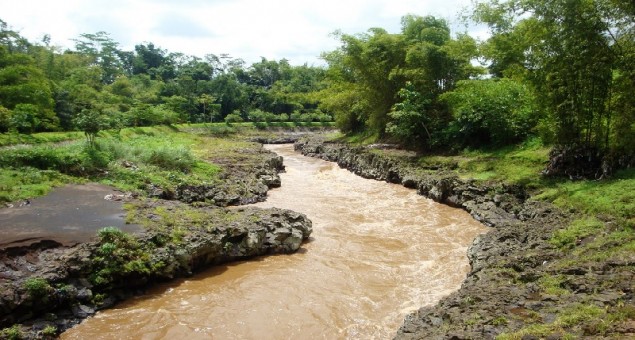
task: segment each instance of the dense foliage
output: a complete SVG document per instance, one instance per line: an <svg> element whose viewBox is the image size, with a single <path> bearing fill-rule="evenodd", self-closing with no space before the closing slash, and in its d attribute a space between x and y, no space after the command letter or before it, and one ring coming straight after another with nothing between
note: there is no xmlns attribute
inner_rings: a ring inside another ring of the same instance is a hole
<svg viewBox="0 0 635 340"><path fill-rule="evenodd" d="M149 43L136 45L134 51L123 51L107 33L83 34L75 40L75 49L62 51L57 47L49 45L47 36L40 42L30 42L11 29L8 24L0 20L0 132L16 131L22 133L78 129L85 132L91 144L98 131L109 128L118 129L127 126L143 126L184 122L217 122L232 114L237 115L234 120L262 119L266 121L290 120L303 121L330 121L331 117L317 110L317 103L312 93L319 89L325 72L323 68L304 65L292 66L285 60L276 61L263 59L249 67L240 59L210 54L202 58L169 52ZM263 111L266 115L250 114Z"/></svg>
<svg viewBox="0 0 635 340"><path fill-rule="evenodd" d="M390 33L381 28L372 28L361 34L334 33L341 43L339 48L321 55L328 67L292 66L285 60L262 60L247 67L241 59L210 54L202 58L167 52L151 43L136 44L134 51L122 51L107 33L83 34L75 40L75 49L63 51L49 45L46 36L41 43L29 42L0 21L0 131L30 132L81 129L91 140L100 129L185 122L300 121L327 121L333 118L344 133L360 133L374 139L389 139L417 148L460 148L517 143L531 136L539 136L544 142L576 146L618 159L635 149L635 31L635 8L632 2L611 0L488 0L475 2L473 20L489 25L491 36L481 43L465 33L453 34L447 21L431 16L406 15L402 19L400 33Z"/></svg>
<svg viewBox="0 0 635 340"><path fill-rule="evenodd" d="M494 76L511 78L531 84L534 88L545 118L541 130L544 136L563 144L578 144L606 151L629 152L635 145L635 108L632 95L635 83L635 5L628 1L602 0L561 0L555 1L533 0L511 0L507 1L491 1L478 4L475 13L476 20L490 25L492 36L483 46L484 56L491 61L490 71Z"/></svg>
<svg viewBox="0 0 635 340"><path fill-rule="evenodd" d="M391 34L380 28L372 28L365 34L353 35L337 34L342 43L341 48L323 55L329 66L327 73L327 88L322 91L320 107L334 114L339 127L346 132L357 132L365 130L378 136L392 135L402 142L436 144L441 131L451 119L448 111L439 100L439 95L455 88L457 81L478 75L482 71L469 62L478 55L476 41L465 34L452 39L447 21L430 16L423 17L408 15L402 18L402 33Z"/></svg>

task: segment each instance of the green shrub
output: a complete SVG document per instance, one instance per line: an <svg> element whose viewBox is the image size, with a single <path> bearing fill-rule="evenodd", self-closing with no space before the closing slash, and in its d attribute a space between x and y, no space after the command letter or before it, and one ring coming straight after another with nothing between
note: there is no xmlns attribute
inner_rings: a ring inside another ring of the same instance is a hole
<svg viewBox="0 0 635 340"><path fill-rule="evenodd" d="M107 286L120 279L125 278L127 274L134 273L142 275L147 275L152 274L154 270L158 270L161 266L151 262L149 250L143 248L141 244L132 236L114 227L107 227L102 229L98 233L99 243L99 247L96 252L92 257L92 273L89 278L93 284L100 286Z"/></svg>
<svg viewBox="0 0 635 340"><path fill-rule="evenodd" d="M43 336L52 337L56 336L58 331L56 326L51 325L47 325L41 332L41 333Z"/></svg>
<svg viewBox="0 0 635 340"><path fill-rule="evenodd" d="M24 335L19 325L13 325L12 327L3 329L0 333L1 337L10 340L16 340L23 339Z"/></svg>
<svg viewBox="0 0 635 340"><path fill-rule="evenodd" d="M104 244L105 243L112 243L116 244L117 243L128 242L132 237L128 234L127 234L118 228L111 226L105 227L99 230L97 235L100 240L100 243Z"/></svg>
<svg viewBox="0 0 635 340"><path fill-rule="evenodd" d="M243 122L244 120L239 114L235 113L230 113L232 114L228 114L225 118L224 121L229 124L232 123L236 123Z"/></svg>
<svg viewBox="0 0 635 340"><path fill-rule="evenodd" d="M458 82L457 88L442 95L440 99L448 105L454 117L454 121L446 128L446 137L450 143L458 144L460 146L480 146L488 144L501 145L521 141L533 130L539 119L536 100L529 88L518 82L507 79L490 79L486 80L466 80Z"/></svg>
<svg viewBox="0 0 635 340"><path fill-rule="evenodd" d="M190 171L195 162L195 159L189 150L184 147L178 147L174 148L166 147L159 147L149 152L146 157L145 163L155 165L165 170L177 170L185 172Z"/></svg>
<svg viewBox="0 0 635 340"><path fill-rule="evenodd" d="M29 278L24 282L24 286L27 291L32 298L42 298L46 297L48 293L51 289L51 287L47 281L41 278Z"/></svg>

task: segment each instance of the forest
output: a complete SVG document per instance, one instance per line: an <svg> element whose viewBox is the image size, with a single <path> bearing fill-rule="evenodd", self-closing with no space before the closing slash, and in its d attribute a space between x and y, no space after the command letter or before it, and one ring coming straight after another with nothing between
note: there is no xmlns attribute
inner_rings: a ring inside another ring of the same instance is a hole
<svg viewBox="0 0 635 340"><path fill-rule="evenodd" d="M149 42L136 45L133 51L125 51L105 32L82 34L74 40L76 48L64 50L50 44L48 35L37 42L29 41L11 29L10 24L0 20L0 132L26 133L67 130L94 131L126 127L194 122L285 121L334 121L342 132L374 140L390 141L418 150L457 150L514 144L532 138L593 159L606 169L628 166L635 149L635 8L634 2L615 0L583 0L550 2L542 0L492 0L476 3L468 21L489 26L490 37L482 42L465 33L452 32L446 19L409 14L402 17L400 33L390 33L381 28L370 28L367 32L356 34L333 33L340 43L337 49L321 54L326 66L291 66L287 60L262 60L251 65L231 56L208 54L203 58L167 51Z"/></svg>

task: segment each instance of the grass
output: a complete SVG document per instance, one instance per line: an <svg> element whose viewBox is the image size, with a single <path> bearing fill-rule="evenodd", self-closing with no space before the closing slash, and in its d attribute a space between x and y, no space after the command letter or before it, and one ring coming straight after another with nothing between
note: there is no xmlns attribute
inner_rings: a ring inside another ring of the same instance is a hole
<svg viewBox="0 0 635 340"><path fill-rule="evenodd" d="M559 335L561 339L575 339L582 335L587 336L604 336L608 334L611 328L627 320L635 318L635 307L622 305L609 308L603 308L593 304L583 303L579 303L570 306L559 312L554 322L547 324L538 323L529 325L515 332L501 334L495 338L498 340L519 340L528 335L540 337L547 337L551 335Z"/></svg>
<svg viewBox="0 0 635 340"><path fill-rule="evenodd" d="M75 140L79 140L84 138L84 132L73 131L71 132L51 132L30 134L4 133L0 134L0 147L23 144L33 144L56 143Z"/></svg>
<svg viewBox="0 0 635 340"><path fill-rule="evenodd" d="M11 167L0 170L0 202L13 202L33 197L42 196L48 194L52 188L68 183L81 181L81 179L77 179L54 170L41 170L31 167L15 168Z"/></svg>
<svg viewBox="0 0 635 340"><path fill-rule="evenodd" d="M596 234L605 229L605 224L594 217L579 218L571 222L567 228L558 230L554 233L549 242L559 248L572 248L583 239Z"/></svg>
<svg viewBox="0 0 635 340"><path fill-rule="evenodd" d="M423 156L418 161L418 165L425 168L438 163L444 168L452 169L461 179L471 179L479 181L493 181L523 185L531 189L541 186L543 181L540 175L548 159L549 148L543 146L539 139L533 139L521 144L493 149L472 150L466 149L456 155L441 155Z"/></svg>
<svg viewBox="0 0 635 340"><path fill-rule="evenodd" d="M566 249L568 257L556 264L554 268L558 269L567 268L575 266L592 267L601 267L603 263L610 262L618 263L633 262L635 255L635 232L632 228L626 227L622 227L617 230L611 231L604 230L593 234L593 241L583 244L572 249Z"/></svg>
<svg viewBox="0 0 635 340"><path fill-rule="evenodd" d="M560 275L545 275L538 280L538 284L544 293L551 295L555 295L558 296L571 294L571 292L562 287L566 280L566 276Z"/></svg>
<svg viewBox="0 0 635 340"><path fill-rule="evenodd" d="M202 136L178 131L172 127L161 127L134 128L118 131L107 131L101 133L94 148L87 147L83 141L52 145L36 144L26 147L0 149L0 198L0 202L8 202L45 195L54 187L73 182L96 181L115 186L120 189L140 193L150 184L165 188L173 188L182 183L195 185L215 183L222 168L206 159L219 144L232 144L228 141L218 143L221 139ZM224 146L224 152L230 152L230 146ZM236 144L234 151L241 146Z"/></svg>
<svg viewBox="0 0 635 340"><path fill-rule="evenodd" d="M595 181L570 181L564 180L556 183L551 187L544 188L543 192L536 196L537 199L547 200L565 209L572 209L581 214L594 215L607 215L624 220L631 225L635 226L635 169L628 169L617 172L613 178L605 180Z"/></svg>

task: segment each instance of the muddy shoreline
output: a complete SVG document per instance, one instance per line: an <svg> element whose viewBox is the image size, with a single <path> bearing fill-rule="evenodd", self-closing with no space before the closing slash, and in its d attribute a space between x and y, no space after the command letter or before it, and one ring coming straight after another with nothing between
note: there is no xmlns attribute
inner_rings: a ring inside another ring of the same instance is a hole
<svg viewBox="0 0 635 340"><path fill-rule="evenodd" d="M635 259L619 260L610 259L585 265L561 261L566 255L548 242L554 231L567 225L573 216L548 203L533 200L522 187L497 183L485 184L462 180L442 167L432 172L421 173L408 155L390 157L373 151L374 147L355 147L318 140L304 140L295 144L295 149L305 155L332 161L363 177L400 184L417 190L419 194L439 202L464 209L477 220L493 229L476 239L467 253L472 268L461 288L433 306L425 306L406 317L403 324L396 334L395 339L491 339L502 333L514 332L534 323L553 323L557 316L583 306L595 306L607 310L635 305L632 283L635 278L632 269ZM635 336L634 324L627 322L609 331L615 338ZM558 287L567 293L555 294L545 291L543 282L555 276L559 279ZM543 336L558 339L563 335L558 331ZM583 329L580 335L597 334L595 329Z"/></svg>

